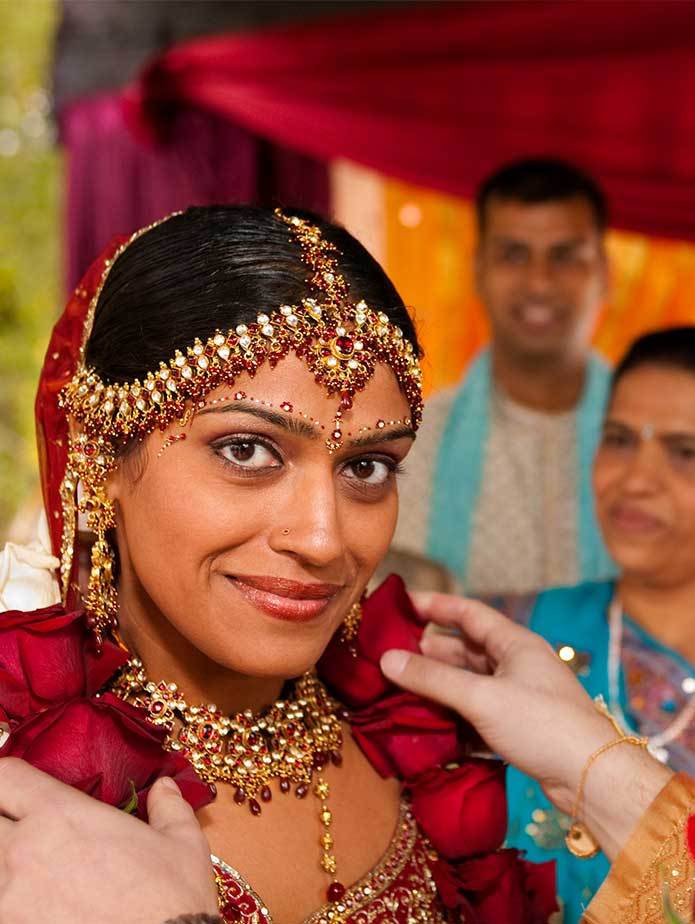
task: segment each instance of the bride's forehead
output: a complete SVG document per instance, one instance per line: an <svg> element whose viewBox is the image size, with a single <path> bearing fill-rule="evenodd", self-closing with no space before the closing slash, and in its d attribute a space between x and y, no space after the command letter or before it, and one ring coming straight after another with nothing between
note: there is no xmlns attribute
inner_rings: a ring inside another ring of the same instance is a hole
<svg viewBox="0 0 695 924"><path fill-rule="evenodd" d="M233 385L221 385L209 392L205 400L206 405L226 400L240 400L241 396L248 399L269 403L282 410L284 405L301 412L332 419L340 401L340 394L330 394L324 384L317 382L313 373L301 359L291 353L272 367L266 364L253 375L245 373L235 378ZM408 414L408 402L392 369L386 364L378 363L372 376L363 389L355 394L353 407L350 412L355 418L378 405L380 416L402 416Z"/></svg>

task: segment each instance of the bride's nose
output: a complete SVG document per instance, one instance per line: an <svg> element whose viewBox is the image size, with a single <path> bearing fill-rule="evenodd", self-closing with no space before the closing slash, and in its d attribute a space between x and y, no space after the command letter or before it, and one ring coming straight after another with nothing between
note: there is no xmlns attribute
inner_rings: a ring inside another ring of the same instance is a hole
<svg viewBox="0 0 695 924"><path fill-rule="evenodd" d="M344 540L334 476L332 472L318 473L314 470L297 479L288 492L287 501L277 507L273 517L273 524L269 534L269 544L275 552L291 554L314 566L326 566L340 559L344 553Z"/></svg>

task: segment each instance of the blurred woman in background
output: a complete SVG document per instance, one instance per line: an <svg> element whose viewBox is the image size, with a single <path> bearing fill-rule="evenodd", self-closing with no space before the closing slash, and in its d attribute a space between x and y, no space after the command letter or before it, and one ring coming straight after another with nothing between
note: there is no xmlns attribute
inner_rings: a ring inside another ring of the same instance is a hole
<svg viewBox="0 0 695 924"><path fill-rule="evenodd" d="M572 669L592 696L603 695L613 716L625 728L648 738L651 753L674 770L695 774L695 514L695 327L685 327L647 334L635 342L616 369L593 476L597 515L606 544L620 571L615 582L590 583L543 592L530 604L512 606L513 616L544 637ZM509 844L526 850L533 860L553 858L557 861L559 895L565 905L565 924L575 924L609 869L604 854L588 859L575 858L564 845L570 819L552 806L537 783L511 767L507 778L510 807Z"/></svg>

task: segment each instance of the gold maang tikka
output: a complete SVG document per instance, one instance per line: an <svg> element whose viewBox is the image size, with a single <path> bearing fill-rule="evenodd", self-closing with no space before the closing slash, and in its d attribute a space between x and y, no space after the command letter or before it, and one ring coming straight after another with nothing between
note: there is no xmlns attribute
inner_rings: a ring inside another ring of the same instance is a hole
<svg viewBox="0 0 695 924"><path fill-rule="evenodd" d="M422 415L421 371L415 348L385 313L372 308L364 301L350 302L348 285L339 269L337 248L323 237L319 228L305 220L276 211L276 217L286 225L309 270L307 284L313 294L297 303L259 312L255 321L224 332L218 330L205 340L197 340L141 379L120 383L105 382L84 363L85 351L99 297L110 271L122 251L154 225L137 232L107 263L102 279L88 310L80 359L76 373L61 393L61 404L81 427L80 439L70 441L71 459L62 488L64 526L61 559L62 590L65 601L71 572L77 509L75 499L78 480L83 486L82 504L97 535L85 605L98 640L114 628L117 608L112 579L113 554L108 548L107 532L113 524L113 509L105 495L105 480L115 464L116 450L135 438L142 439L156 428L163 429L201 404L208 392L223 384L232 385L240 374L254 374L267 361L272 367L291 352L300 357L329 394L340 397L326 445L330 453L342 447L344 414L352 407L354 395L368 384L379 362L391 367L409 403L411 425L416 430Z"/></svg>

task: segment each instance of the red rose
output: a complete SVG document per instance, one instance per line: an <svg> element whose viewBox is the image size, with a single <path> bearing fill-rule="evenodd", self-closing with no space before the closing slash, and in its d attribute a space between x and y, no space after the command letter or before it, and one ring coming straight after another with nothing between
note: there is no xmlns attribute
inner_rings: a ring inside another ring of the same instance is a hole
<svg viewBox="0 0 695 924"><path fill-rule="evenodd" d="M368 708L354 712L350 717L353 736L375 768L385 777L392 776L410 780L435 766L463 759L464 753L454 714L445 708L411 693L403 692L386 697Z"/></svg>
<svg viewBox="0 0 695 924"><path fill-rule="evenodd" d="M434 865L433 872L440 896L447 907L473 909L475 920L481 924L547 924L550 915L558 910L555 892L555 876L554 863L535 864L524 861L517 850L501 850L490 854L454 864L441 860Z"/></svg>
<svg viewBox="0 0 695 924"><path fill-rule="evenodd" d="M469 759L461 766L452 770L434 769L417 780L410 786L413 812L421 828L437 852L448 858L461 858L496 850L504 840L508 823L504 765L497 760Z"/></svg>
<svg viewBox="0 0 695 924"><path fill-rule="evenodd" d="M379 664L383 652L393 648L419 652L419 644L424 628L405 589L402 578L391 574L363 604L363 617L357 637L351 645L341 642L340 629L332 640L318 665L320 675L341 702L352 708L362 708L395 689L382 673Z"/></svg>
<svg viewBox="0 0 695 924"><path fill-rule="evenodd" d="M137 795L137 815L146 820L146 799L149 788L161 776L172 776L195 811L212 800L211 788L201 781L188 761L180 755L165 751L162 746L164 732L147 722L142 711L123 702L109 693L98 698L74 700L54 706L26 719L15 726L0 753L0 757L15 756L60 780L108 804L124 808L132 799L134 789Z"/></svg>
<svg viewBox="0 0 695 924"><path fill-rule="evenodd" d="M101 656L96 656L88 643L89 635L82 612L67 613L60 605L28 613L9 611L0 615L0 705L12 720L19 720L29 715L73 698L94 695L127 660L127 654L111 642L105 642Z"/></svg>

